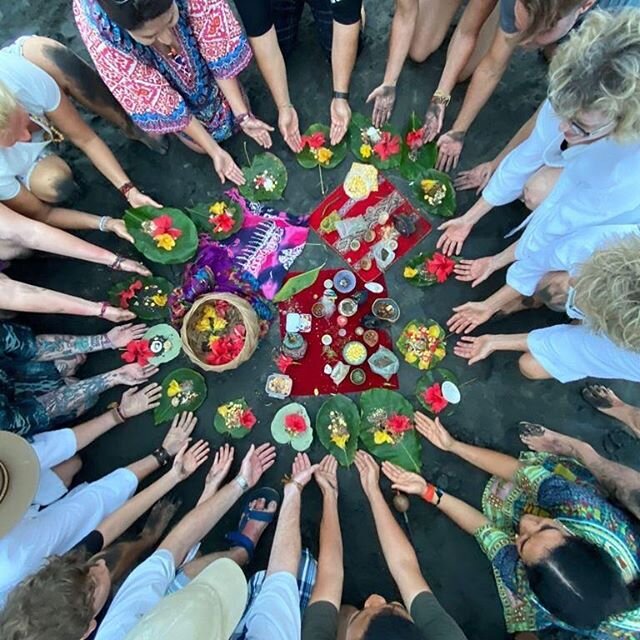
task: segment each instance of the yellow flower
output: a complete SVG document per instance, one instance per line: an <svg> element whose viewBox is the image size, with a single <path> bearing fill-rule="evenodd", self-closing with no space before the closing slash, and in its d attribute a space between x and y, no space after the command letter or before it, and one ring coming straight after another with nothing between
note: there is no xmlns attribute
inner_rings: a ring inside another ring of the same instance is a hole
<svg viewBox="0 0 640 640"><path fill-rule="evenodd" d="M168 386L167 390L167 394L170 399L174 397L181 393L181 387L179 383L175 380L171 380Z"/></svg>
<svg viewBox="0 0 640 640"><path fill-rule="evenodd" d="M151 296L151 298L152 302L157 306L162 307L166 306L168 300L168 296L165 294L158 293Z"/></svg>
<svg viewBox="0 0 640 640"><path fill-rule="evenodd" d="M413 278L418 274L418 270L412 267L408 266L406 266L403 272L403 276L408 279L412 279Z"/></svg>
<svg viewBox="0 0 640 640"><path fill-rule="evenodd" d="M372 153L372 148L371 146L367 144L362 144L359 150L362 157L366 159L367 158L371 157Z"/></svg>
<svg viewBox="0 0 640 640"><path fill-rule="evenodd" d="M196 324L196 330L201 333L209 332L211 328L211 322L209 317L202 316Z"/></svg>
<svg viewBox="0 0 640 640"><path fill-rule="evenodd" d="M222 215L226 210L226 204L223 202L217 202L215 203L209 207L209 212L215 216L220 215Z"/></svg>
<svg viewBox="0 0 640 640"><path fill-rule="evenodd" d="M440 335L440 329L437 325L433 325L428 328L427 333L428 336L434 338L438 338Z"/></svg>
<svg viewBox="0 0 640 640"><path fill-rule="evenodd" d="M446 356L446 351L444 347L440 347L435 350L434 355L437 358L442 359Z"/></svg>
<svg viewBox="0 0 640 640"><path fill-rule="evenodd" d="M229 408L228 405L223 405L219 407L217 411L225 420L229 412Z"/></svg>
<svg viewBox="0 0 640 640"><path fill-rule="evenodd" d="M405 358L406 362L412 364L416 362L417 360L417 356L413 351L409 351L405 356Z"/></svg>
<svg viewBox="0 0 640 640"><path fill-rule="evenodd" d="M423 179L425 180L421 180L421 187L423 191L427 191L429 190L438 184L439 183L435 180L431 179Z"/></svg>
<svg viewBox="0 0 640 640"><path fill-rule="evenodd" d="M335 445L341 449L345 449L347 443L350 438L350 434L347 433L342 435L338 434L331 435L331 440Z"/></svg>
<svg viewBox="0 0 640 640"><path fill-rule="evenodd" d="M220 331L224 329L227 325L228 324L226 320L218 316L216 316L213 320L213 330L216 331Z"/></svg>
<svg viewBox="0 0 640 640"><path fill-rule="evenodd" d="M386 443L394 445L394 441L392 437L385 431L381 430L374 432L374 443L377 445L386 444Z"/></svg>
<svg viewBox="0 0 640 640"><path fill-rule="evenodd" d="M332 150L322 147L317 150L316 157L317 161L321 164L328 164L334 154Z"/></svg>
<svg viewBox="0 0 640 640"><path fill-rule="evenodd" d="M428 368L430 364L430 359L426 360L422 359L418 362L418 366L419 370L423 370L428 369Z"/></svg>
<svg viewBox="0 0 640 640"><path fill-rule="evenodd" d="M170 234L166 233L153 237L157 244L157 247L165 250L170 251L175 247L176 243L175 239L174 239Z"/></svg>

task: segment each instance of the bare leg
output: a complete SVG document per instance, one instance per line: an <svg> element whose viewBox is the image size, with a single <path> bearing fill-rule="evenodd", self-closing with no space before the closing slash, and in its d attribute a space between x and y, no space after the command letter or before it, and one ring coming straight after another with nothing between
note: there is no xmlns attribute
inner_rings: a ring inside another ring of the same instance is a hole
<svg viewBox="0 0 640 640"><path fill-rule="evenodd" d="M640 408L628 404L623 401L608 387L601 385L588 385L582 389L582 396L584 400L599 411L620 421L625 425L638 437L640 437Z"/></svg>
<svg viewBox="0 0 640 640"><path fill-rule="evenodd" d="M495 36L499 21L499 1L490 15L486 20L478 36L477 42L471 58L458 77L458 82L463 82L469 79L474 72L479 63L488 51Z"/></svg>
<svg viewBox="0 0 640 640"><path fill-rule="evenodd" d="M64 485L68 488L70 487L75 476L82 469L82 462L79 456L77 454L58 465L52 468L52 470L62 481Z"/></svg>
<svg viewBox="0 0 640 640"><path fill-rule="evenodd" d="M422 63L435 51L440 47L446 35L452 20L462 0L453 0L445 2L438 0L419 0L419 9L416 27L409 52L410 58L416 62Z"/></svg>
<svg viewBox="0 0 640 640"><path fill-rule="evenodd" d="M538 362L531 353L527 352L519 358L518 362L521 373L527 378L533 380L541 380L553 378Z"/></svg>
<svg viewBox="0 0 640 640"><path fill-rule="evenodd" d="M542 203L551 192L555 186L559 177L562 172L562 168L544 166L535 173L525 184L522 199L527 208L533 211Z"/></svg>
<svg viewBox="0 0 640 640"><path fill-rule="evenodd" d="M41 68L54 78L63 91L72 97L84 107L100 116L120 128L129 139L140 141L154 151L165 154L168 146L168 139L151 136L136 127L122 107L113 96L96 71L88 64L68 48L56 41L48 38L33 36L26 41L23 47L23 54L27 59Z"/></svg>
<svg viewBox="0 0 640 640"><path fill-rule="evenodd" d="M29 189L39 199L50 204L58 204L69 200L78 188L74 180L72 170L63 159L56 155L51 155L43 158L37 163L32 172L29 181Z"/></svg>

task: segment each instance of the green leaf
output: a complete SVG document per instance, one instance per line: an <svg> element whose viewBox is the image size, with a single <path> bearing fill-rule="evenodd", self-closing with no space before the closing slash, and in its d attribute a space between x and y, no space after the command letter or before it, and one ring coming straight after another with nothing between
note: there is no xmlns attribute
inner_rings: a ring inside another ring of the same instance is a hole
<svg viewBox="0 0 640 640"><path fill-rule="evenodd" d="M237 232L242 226L244 219L244 214L240 206L236 202L224 197L209 203L199 203L190 208L184 208L200 232L207 233L215 240L223 240L228 238ZM212 224L209 221L211 214L209 210L212 205L217 202L224 202L228 211L234 218L234 225L228 232L214 232Z"/></svg>
<svg viewBox="0 0 640 640"><path fill-rule="evenodd" d="M185 368L181 368L173 371L162 381L162 393L159 406L154 410L154 420L156 425L171 420L179 413L186 411L195 411L202 405L206 398L207 394L207 388L205 380L201 374L191 369ZM170 399L167 393L170 383L174 380L184 387L184 392L195 394L182 402L179 398L177 406L173 404L175 397Z"/></svg>
<svg viewBox="0 0 640 640"><path fill-rule="evenodd" d="M437 368L433 370L425 372L417 381L415 392L416 399L426 412L434 418L437 414L440 417L447 417L453 414L457 405L449 403L445 409L438 414L433 412L422 396L425 391L434 384L449 381L458 386L458 380L454 373L447 369L443 368Z"/></svg>
<svg viewBox="0 0 640 640"><path fill-rule="evenodd" d="M135 246L148 260L163 264L182 264L194 257L198 244L198 235L195 225L188 216L178 209L170 208L157 208L149 206L144 206L126 210L123 218L127 229L134 239ZM158 247L152 236L144 231L142 225L163 215L169 215L172 219L174 227L182 231L182 235L176 239L176 244L172 250L166 250Z"/></svg>
<svg viewBox="0 0 640 640"><path fill-rule="evenodd" d="M435 142L424 144L417 152L412 152L407 142L407 134L419 130L423 124L422 120L412 111L407 127L404 132L402 157L400 168L400 173L407 181L415 181L427 170L434 168L437 160L437 147Z"/></svg>
<svg viewBox="0 0 640 640"><path fill-rule="evenodd" d="M356 404L345 395L335 395L326 400L320 408L316 417L316 429L321 443L337 460L340 465L347 467L352 464L357 450L360 427L360 415ZM331 435L330 428L332 411L340 414L345 420L350 437L346 444L344 450L331 441Z"/></svg>
<svg viewBox="0 0 640 640"><path fill-rule="evenodd" d="M214 418L214 428L222 435L229 436L234 439L241 439L248 435L252 432L252 428L239 427L233 428L229 428L226 423L225 419L219 412L220 407L217 408ZM233 402L241 405L243 410L250 409L244 398L240 398L228 402L220 406L224 406Z"/></svg>
<svg viewBox="0 0 640 640"><path fill-rule="evenodd" d="M324 266L325 262L321 265L308 271L289 278L275 296L272 301L275 303L287 300L294 296L298 293L312 286L316 281L321 270Z"/></svg>
<svg viewBox="0 0 640 640"><path fill-rule="evenodd" d="M286 405L279 410L274 417L271 426L271 432L275 441L280 444L291 444L292 448L297 451L304 451L311 446L313 439L313 432L310 419L304 406L294 402ZM299 435L292 435L285 429L285 418L292 413L297 413L302 416L307 424L307 428L305 432Z"/></svg>
<svg viewBox="0 0 640 640"><path fill-rule="evenodd" d="M168 296L174 288L172 283L166 279L161 277L150 277L132 276L126 280L115 285L109 290L108 294L109 300L113 306L120 308L120 293L129 288L130 285L139 280L143 287L129 302L129 309L136 314L139 319L148 320L156 320L168 318L170 310L168 303L161 307L156 305L150 298L157 293Z"/></svg>
<svg viewBox="0 0 640 640"><path fill-rule="evenodd" d="M397 348L405 358L405 362L421 370L434 369L445 356L439 357L434 354L427 366L422 366L418 360L412 362L407 359L407 355L411 350L414 354L416 349L410 349L410 341L408 337L408 331L416 329L420 330L425 328L436 327L438 331L437 339L441 341L441 345L445 350L446 356L446 340L445 342L446 333L442 327L436 322L430 319L425 321L415 320L410 321L404 328L396 343ZM423 341L425 345L421 345L421 353L427 353L429 349L425 339Z"/></svg>
<svg viewBox="0 0 640 640"><path fill-rule="evenodd" d="M331 145L329 141L330 139L330 127L317 123L310 126L307 130L304 135L309 136L317 132L321 132L325 135L326 147L333 151L333 155L329 162L321 165L315 157L309 147L306 145L300 153L296 154L296 159L301 166L306 169L312 169L320 165L324 169L332 169L336 167L343 161L346 156L347 150L347 141L344 139L336 145Z"/></svg>
<svg viewBox="0 0 640 640"><path fill-rule="evenodd" d="M160 339L164 349L149 359L150 364L158 365L167 363L179 356L182 350L182 344L180 335L172 326L163 323L152 326L144 334L143 339L153 343L155 339Z"/></svg>
<svg viewBox="0 0 640 640"><path fill-rule="evenodd" d="M364 131L373 126L370 118L358 113L353 113L348 130L350 150L359 162L375 165L379 170L385 170L394 169L400 166L402 153L396 154L388 159L383 161L374 153L368 158L364 158L360 153L360 148L363 143L362 135ZM394 128L388 125L378 128L381 132L386 131L400 139L400 146L402 150L402 138Z"/></svg>
<svg viewBox="0 0 640 640"><path fill-rule="evenodd" d="M388 444L377 445L374 441L375 424L369 421L369 417L375 410L382 409L390 416L397 414L406 416L413 421L414 411L412 405L399 393L384 389L374 389L363 392L360 398L361 418L360 439L367 451L380 460L391 462L409 471L419 472L422 465L421 457L422 449L420 439L415 429L405 432L395 444Z"/></svg>
<svg viewBox="0 0 640 640"><path fill-rule="evenodd" d="M456 211L456 201L455 190L452 182L448 175L435 169L429 169L422 172L418 178L416 178L413 184L414 190L422 208L432 215L448 218L453 217ZM444 199L437 205L431 205L426 202L424 198L424 194L421 185L421 181L426 179L435 180L443 184L447 190Z"/></svg>
<svg viewBox="0 0 640 640"><path fill-rule="evenodd" d="M286 168L282 161L272 153L267 152L255 155L249 167L243 167L243 172L246 180L245 184L239 187L239 191L243 196L252 201L258 202L281 199L287 184L288 176ZM275 182L275 187L272 191L268 191L262 187L256 186L254 181L258 176L263 174L265 171Z"/></svg>

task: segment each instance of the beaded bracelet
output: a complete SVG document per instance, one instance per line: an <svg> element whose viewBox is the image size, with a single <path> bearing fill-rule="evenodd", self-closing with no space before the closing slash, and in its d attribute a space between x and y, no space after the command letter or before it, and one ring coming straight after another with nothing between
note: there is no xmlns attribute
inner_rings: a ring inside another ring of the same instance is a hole
<svg viewBox="0 0 640 640"><path fill-rule="evenodd" d="M127 181L122 185L119 188L120 193L126 198L131 190L135 188L135 186L131 181Z"/></svg>
<svg viewBox="0 0 640 640"><path fill-rule="evenodd" d="M437 89L434 93L430 101L435 104L440 104L445 106L448 106L451 100L451 96Z"/></svg>
<svg viewBox="0 0 640 640"><path fill-rule="evenodd" d="M113 263L112 262L111 268L115 270L120 270L122 263L125 259L124 257L120 255L116 255L116 256Z"/></svg>
<svg viewBox="0 0 640 640"><path fill-rule="evenodd" d="M241 125L247 120L253 117L254 117L251 111L250 111L243 113L236 116L236 121L239 126L243 126Z"/></svg>
<svg viewBox="0 0 640 640"><path fill-rule="evenodd" d="M102 216L99 221L99 229L102 233L107 231L107 225L112 218L109 216Z"/></svg>

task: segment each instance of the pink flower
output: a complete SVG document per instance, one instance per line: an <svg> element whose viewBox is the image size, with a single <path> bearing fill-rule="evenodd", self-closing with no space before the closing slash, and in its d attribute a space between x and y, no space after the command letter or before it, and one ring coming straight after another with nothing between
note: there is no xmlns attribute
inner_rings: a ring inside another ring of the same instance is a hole
<svg viewBox="0 0 640 640"><path fill-rule="evenodd" d="M438 414L448 406L448 402L442 394L440 383L435 383L423 391L422 398L424 400L425 404L429 406L434 414Z"/></svg>
<svg viewBox="0 0 640 640"><path fill-rule="evenodd" d="M125 351L122 355L122 360L128 363L136 363L142 366L149 364L149 360L154 354L150 349L148 340L134 340L127 345Z"/></svg>
<svg viewBox="0 0 640 640"><path fill-rule="evenodd" d="M256 417L250 409L244 409L240 416L240 424L243 428L247 429L251 429L256 423Z"/></svg>
<svg viewBox="0 0 640 640"><path fill-rule="evenodd" d="M388 418L386 426L389 431L395 435L401 434L412 429L412 425L410 420L407 416L396 414Z"/></svg>
<svg viewBox="0 0 640 640"><path fill-rule="evenodd" d="M305 135L301 136L303 147L307 146L311 149L318 149L324 146L326 141L325 133L319 131L309 136Z"/></svg>
<svg viewBox="0 0 640 640"><path fill-rule="evenodd" d="M441 253L434 253L431 259L426 261L426 268L429 273L435 276L438 283L442 283L446 281L449 276L453 273L455 265L455 261Z"/></svg>
<svg viewBox="0 0 640 640"><path fill-rule="evenodd" d="M384 131L382 134L381 140L373 147L373 151L377 154L382 161L385 161L393 155L395 155L400 152L400 140L399 136L392 136L390 132Z"/></svg>
<svg viewBox="0 0 640 640"><path fill-rule="evenodd" d="M416 151L418 149L423 146L423 128L413 131L409 131L406 136L406 143L412 151Z"/></svg>
<svg viewBox="0 0 640 640"><path fill-rule="evenodd" d="M307 423L301 415L296 413L293 413L286 416L284 420L285 430L292 434L297 435L302 433L306 431L307 427Z"/></svg>
<svg viewBox="0 0 640 640"><path fill-rule="evenodd" d="M173 227L173 220L170 216L165 214L154 219L153 222L153 231L152 236L156 237L160 235L166 234L170 235L173 239L177 239L182 235L182 231Z"/></svg>
<svg viewBox="0 0 640 640"><path fill-rule="evenodd" d="M280 372L285 373L289 366L291 366L294 362L292 358L281 353L275 360L276 365Z"/></svg>

